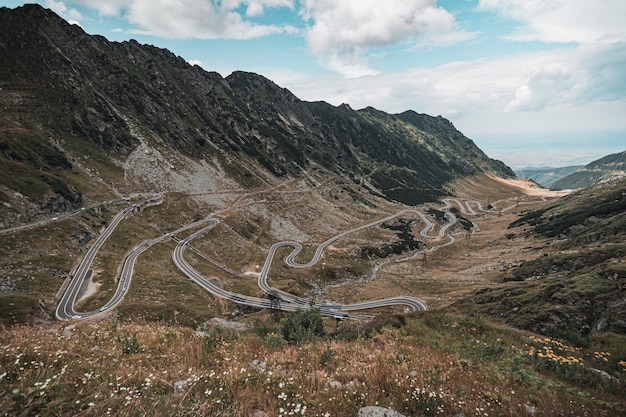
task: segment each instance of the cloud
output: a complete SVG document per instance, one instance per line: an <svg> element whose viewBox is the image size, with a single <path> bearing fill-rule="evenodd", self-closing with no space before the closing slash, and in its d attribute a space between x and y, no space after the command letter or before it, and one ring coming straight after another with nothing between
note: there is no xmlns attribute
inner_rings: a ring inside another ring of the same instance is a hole
<svg viewBox="0 0 626 417"><path fill-rule="evenodd" d="M293 0L253 0L247 2L246 16L251 17L255 17L262 16L264 13L266 8L272 8L283 7L288 8L293 10L294 7Z"/></svg>
<svg viewBox="0 0 626 417"><path fill-rule="evenodd" d="M46 0L45 5L50 9L67 20L71 24L76 24L80 26L80 22L83 18L82 14L77 10L72 8L68 8L65 3L60 1L50 0Z"/></svg>
<svg viewBox="0 0 626 417"><path fill-rule="evenodd" d="M447 10L436 6L436 0L418 0L408 2L404 0L344 0L340 1L328 0L305 0L302 15L305 19L313 22L306 35L307 41L313 52L319 54L332 53L353 54L372 47L384 46L415 39L426 34L447 32L453 29L454 18Z"/></svg>
<svg viewBox="0 0 626 417"><path fill-rule="evenodd" d="M75 0L71 3L76 3L90 8L95 9L101 14L107 16L116 16L120 15L121 11L129 2L125 0L109 0L105 1L99 0Z"/></svg>
<svg viewBox="0 0 626 417"><path fill-rule="evenodd" d="M258 24L245 19L237 9L241 6L247 7L247 17L253 17L262 15L267 7L284 7L293 8L293 0L253 0L249 1L229 0L180 0L176 1L164 0L132 0L128 1L116 0L107 1L93 0L74 0L74 2L95 9L103 15L123 17L137 27L130 32L163 37L173 39L215 39L219 38L232 39L250 39L274 34L289 33L294 33L295 27L288 25L270 25Z"/></svg>
<svg viewBox="0 0 626 417"><path fill-rule="evenodd" d="M503 17L517 21L520 25L517 30L508 38L523 41L537 41L561 43L568 43L573 42L582 44L595 43L609 43L626 41L626 26L623 21L626 14L626 3L622 0L599 0L595 1L581 0L480 0L478 8L480 10L496 12Z"/></svg>
<svg viewBox="0 0 626 417"><path fill-rule="evenodd" d="M578 116L580 120L567 120L567 109L580 108L597 103L616 103L614 107L626 112L626 44L610 44L599 47L581 46L502 57L453 62L431 68L418 67L403 71L349 79L336 75L315 79L299 85L286 85L297 95L306 100L325 100L335 105L348 102L354 109L372 105L389 112L401 112L409 109L435 115L439 114L458 120L469 121L476 130L485 132L492 128L492 123L484 120L506 119L520 122L521 129L528 129L532 119L542 113L558 112L560 118L554 122L563 126L577 126L581 120L589 121L582 111ZM626 128L626 122L623 117L617 117L618 123L611 128ZM515 118L512 114L529 113L528 118ZM513 123L503 129L516 129Z"/></svg>
<svg viewBox="0 0 626 417"><path fill-rule="evenodd" d="M524 84L517 88L515 94L515 99L506 106L505 111L528 110L540 110L558 101L570 101L576 93L577 86L582 82L584 84L585 80L579 79L568 65L560 64L548 64L529 76ZM578 77L584 77L587 75L583 73Z"/></svg>
<svg viewBox="0 0 626 417"><path fill-rule="evenodd" d="M524 82L516 88L515 97L506 107L505 111L537 111L557 105L580 105L595 101L613 101L626 97L626 43L595 46L582 46L573 50L566 49L552 54L545 53L535 55L540 58L527 70Z"/></svg>
<svg viewBox="0 0 626 417"><path fill-rule="evenodd" d="M446 44L454 43L471 38L473 34L456 31L454 17L445 9L437 6L435 0L416 0L412 1L398 0L343 0L339 1L329 0L304 0L300 15L311 25L306 29L305 39L312 52L323 57L321 61L329 68L339 72L348 78L377 72L367 67L362 59L369 50L386 46L400 44L433 44L439 42Z"/></svg>
<svg viewBox="0 0 626 417"><path fill-rule="evenodd" d="M380 72L370 68L358 57L345 57L338 55L332 55L327 57L322 58L321 63L326 67L341 74L346 78L357 78L378 75Z"/></svg>

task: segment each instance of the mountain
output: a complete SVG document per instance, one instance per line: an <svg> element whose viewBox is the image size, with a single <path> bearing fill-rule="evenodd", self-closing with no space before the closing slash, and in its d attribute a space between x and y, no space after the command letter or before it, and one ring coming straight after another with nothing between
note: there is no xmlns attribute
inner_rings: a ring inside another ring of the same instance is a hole
<svg viewBox="0 0 626 417"><path fill-rule="evenodd" d="M172 184L190 164L200 163L212 177L217 171L238 184L254 188L269 178L295 178L314 165L342 178L347 178L374 194L408 204L430 201L445 193L445 185L458 178L487 172L506 177L515 175L506 165L490 159L446 119L410 112L392 115L370 108L356 111L344 106L305 102L258 74L236 72L225 78L190 64L166 50L132 41L119 43L85 33L80 27L68 24L51 11L33 4L12 9L0 8L0 105L4 109L0 118L1 197L15 212L1 213L8 225L41 212L49 213L82 206L85 190L81 167L94 172L115 191L155 187L186 192L191 191ZM159 160L159 172L148 173L147 160L129 167L143 154ZM13 197L18 193L29 201Z"/></svg>
<svg viewBox="0 0 626 417"><path fill-rule="evenodd" d="M464 311L475 311L496 317L511 325L548 336L564 339L580 345L588 343L590 337L609 333L626 334L626 179L616 179L582 189L536 210L529 211L509 226L511 236L524 234L536 240L537 249L544 254L514 265L500 278L508 285L481 289L473 296L457 303L456 306Z"/></svg>
<svg viewBox="0 0 626 417"><path fill-rule="evenodd" d="M623 178L626 174L626 151L609 155L592 162L561 179L554 182L550 188L556 190L576 189L590 186L598 183L616 178Z"/></svg>
<svg viewBox="0 0 626 417"><path fill-rule="evenodd" d="M565 167L559 167L531 168L533 167L515 169L516 175L520 178L527 178L532 180L545 187L550 188L553 183L569 175L579 169L584 167L582 166L569 166Z"/></svg>

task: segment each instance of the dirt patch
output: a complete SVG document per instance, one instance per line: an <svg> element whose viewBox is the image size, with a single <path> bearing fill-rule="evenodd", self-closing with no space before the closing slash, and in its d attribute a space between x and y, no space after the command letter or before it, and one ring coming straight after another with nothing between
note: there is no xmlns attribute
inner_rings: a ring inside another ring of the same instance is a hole
<svg viewBox="0 0 626 417"><path fill-rule="evenodd" d="M534 196L555 198L556 197L562 197L571 193L573 190L554 191L544 188L533 182L527 179L511 178L507 179L494 176L489 176L499 182L519 189L523 194Z"/></svg>
<svg viewBox="0 0 626 417"><path fill-rule="evenodd" d="M101 285L101 283L96 282L95 283L91 277L88 281L86 286L83 286L83 291L80 297L77 302L79 303L83 301L96 294L99 289Z"/></svg>

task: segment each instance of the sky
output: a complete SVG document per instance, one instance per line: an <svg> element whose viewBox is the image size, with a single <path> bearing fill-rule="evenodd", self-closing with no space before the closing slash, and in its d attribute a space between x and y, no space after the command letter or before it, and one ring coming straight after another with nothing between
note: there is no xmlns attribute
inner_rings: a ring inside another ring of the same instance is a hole
<svg viewBox="0 0 626 417"><path fill-rule="evenodd" d="M268 78L306 101L324 100L336 106L347 102L354 110L370 106L393 114L408 110L446 117L489 156L503 161L512 168L559 166L585 164L605 155L626 150L626 0L200 0L46 0L38 3L51 9L70 22L78 24L88 33L102 35L115 42L131 39L169 49L191 63L226 76L236 70L255 72ZM0 6L17 7L26 2L10 0L0 0Z"/></svg>

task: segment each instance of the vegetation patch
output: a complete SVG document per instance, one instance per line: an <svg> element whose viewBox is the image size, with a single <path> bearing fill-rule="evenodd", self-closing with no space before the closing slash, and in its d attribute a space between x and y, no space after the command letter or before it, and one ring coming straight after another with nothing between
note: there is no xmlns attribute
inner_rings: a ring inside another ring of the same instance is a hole
<svg viewBox="0 0 626 417"><path fill-rule="evenodd" d="M412 232L412 225L415 221L413 220L399 219L392 223L382 223L380 227L391 230L396 231L396 235L399 240L395 242L390 243L377 247L367 246L360 249L361 258L370 259L374 257L381 258L385 258L394 254L398 255L408 251L414 251L425 245L420 241L416 240Z"/></svg>

